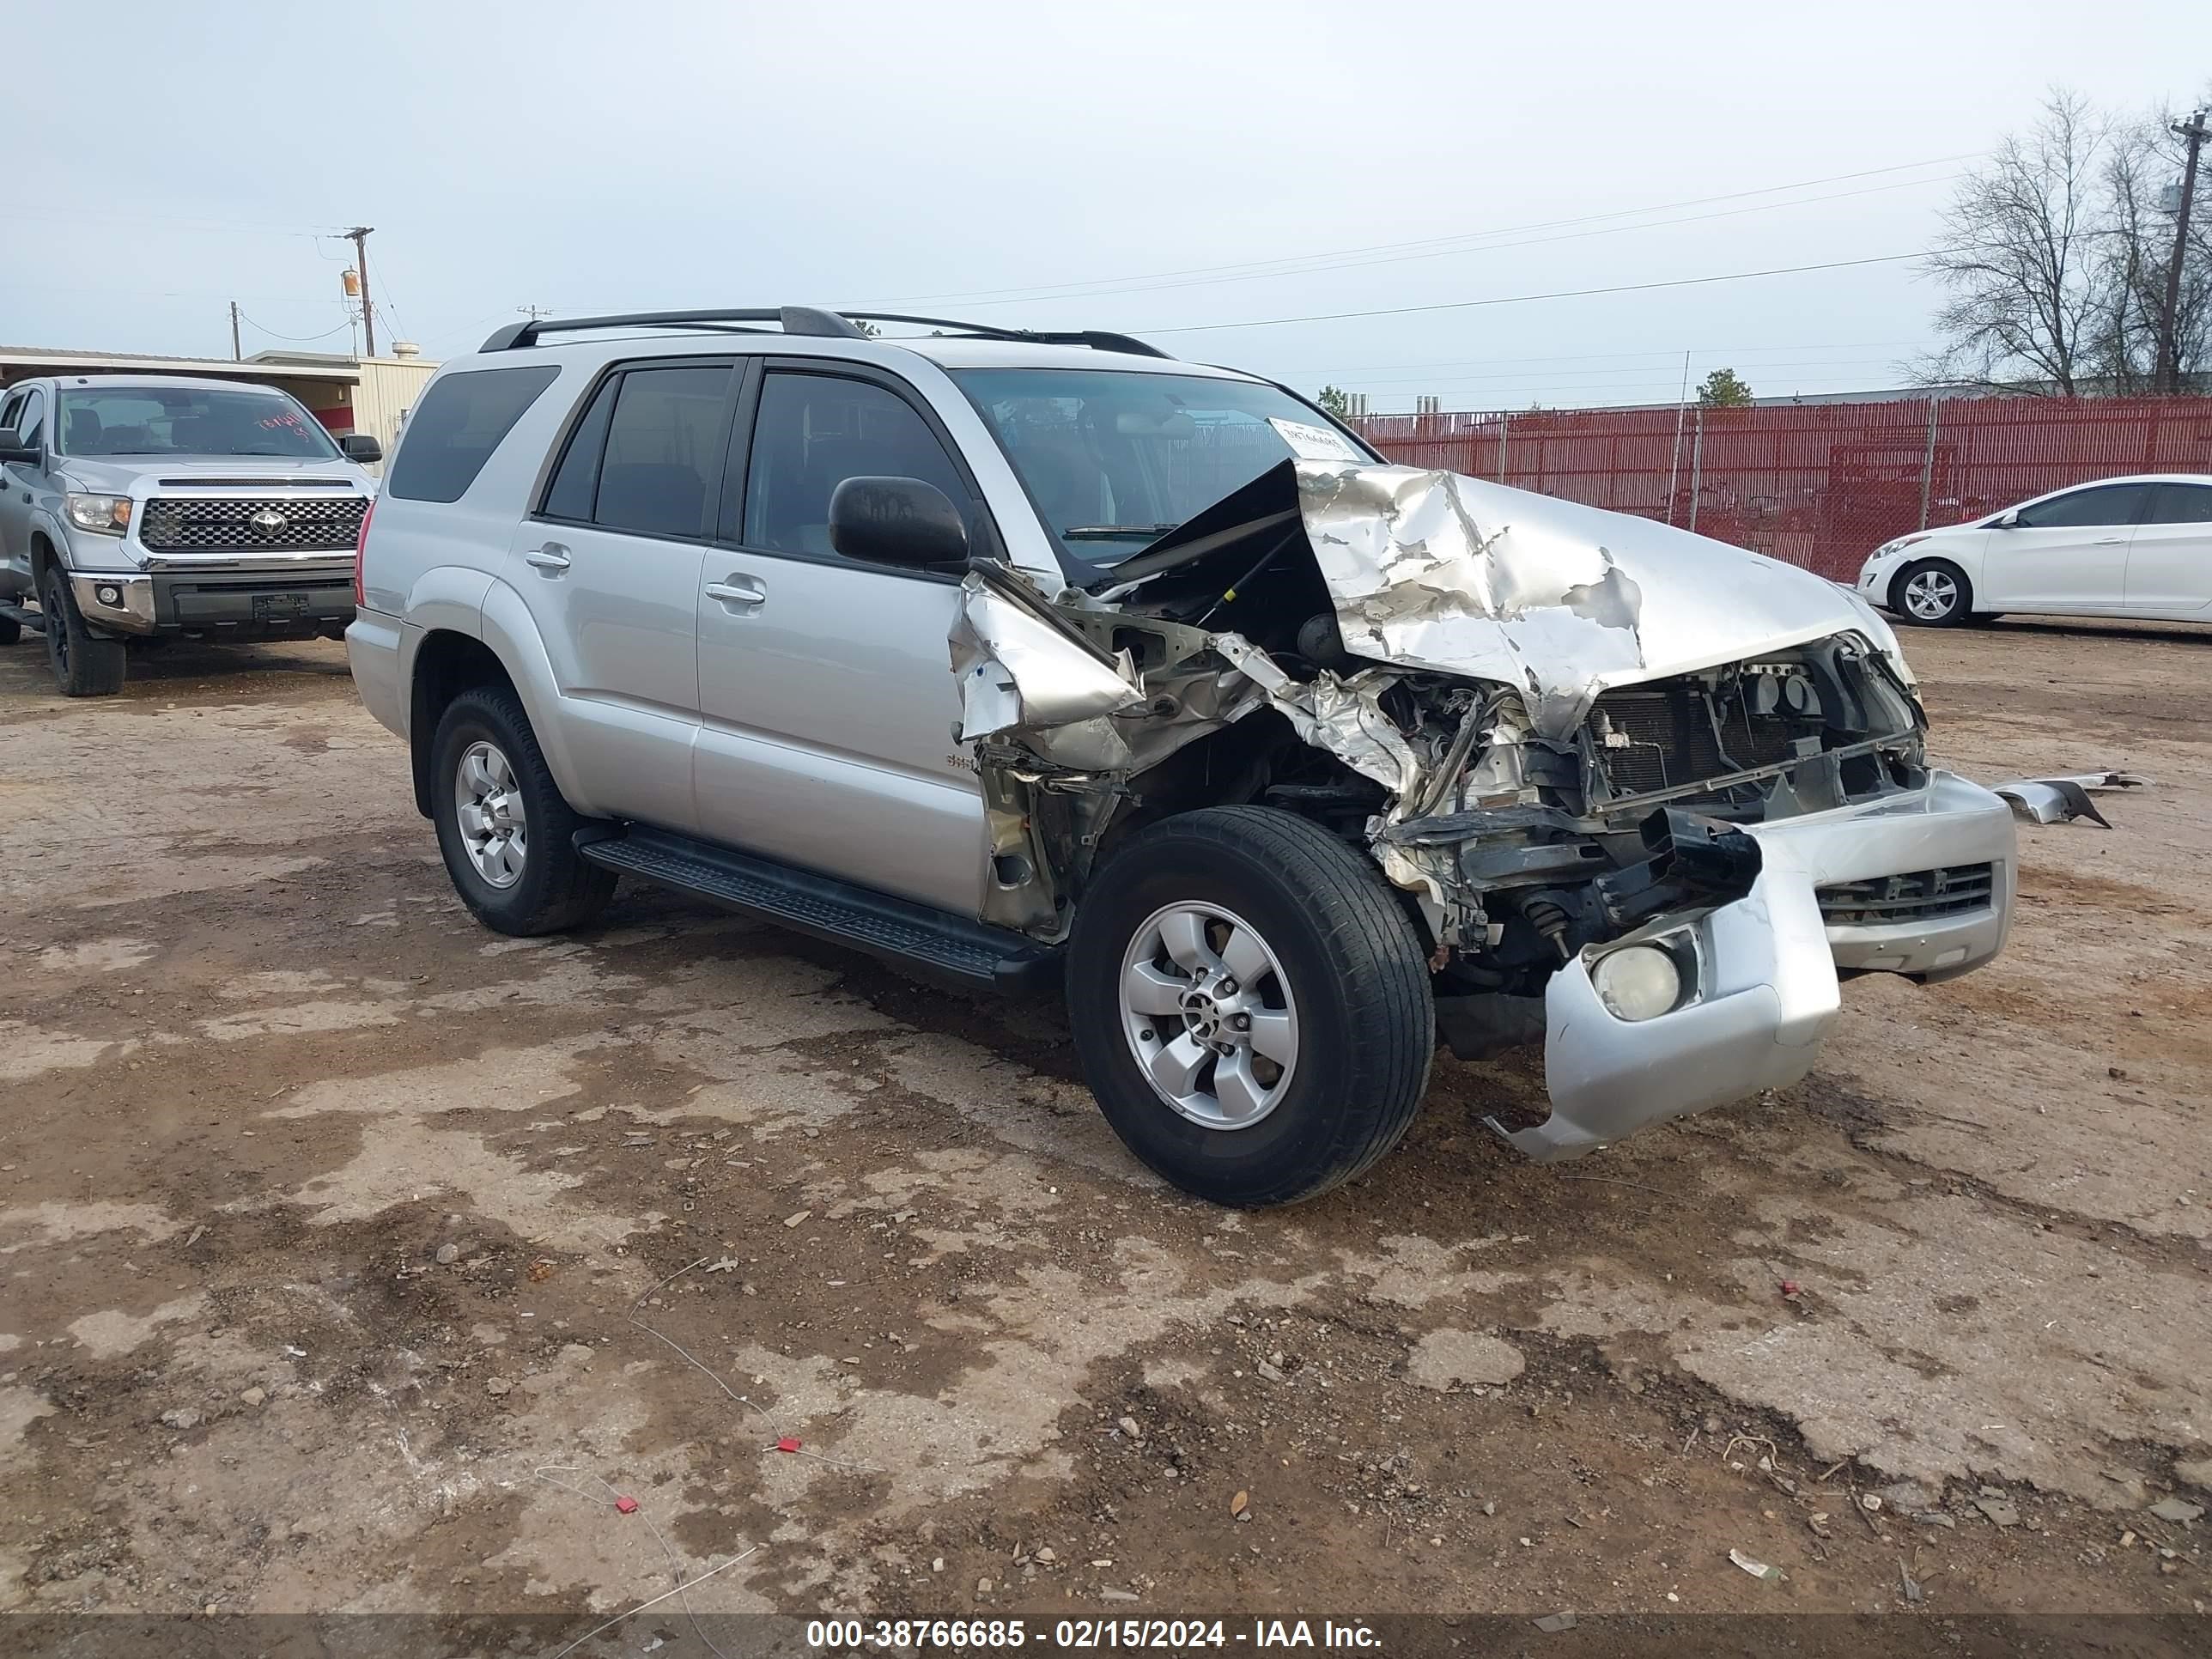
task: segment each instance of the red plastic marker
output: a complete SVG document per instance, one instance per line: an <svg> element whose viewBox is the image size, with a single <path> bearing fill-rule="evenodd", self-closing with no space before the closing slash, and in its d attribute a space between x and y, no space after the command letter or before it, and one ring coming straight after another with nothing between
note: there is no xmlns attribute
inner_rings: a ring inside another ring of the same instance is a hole
<svg viewBox="0 0 2212 1659"><path fill-rule="evenodd" d="M618 1512L624 1515L635 1513L639 1508L638 1503L634 1498L627 1496L618 1496L616 1500L616 1507Z"/></svg>
<svg viewBox="0 0 2212 1659"><path fill-rule="evenodd" d="M797 1453L801 1448L801 1442L798 1437L784 1437L776 1441L775 1449L783 1453Z"/></svg>
<svg viewBox="0 0 2212 1659"><path fill-rule="evenodd" d="M1786 1297L1794 1297L1801 1292L1801 1287L1797 1281L1784 1279L1780 1285L1781 1293Z"/></svg>

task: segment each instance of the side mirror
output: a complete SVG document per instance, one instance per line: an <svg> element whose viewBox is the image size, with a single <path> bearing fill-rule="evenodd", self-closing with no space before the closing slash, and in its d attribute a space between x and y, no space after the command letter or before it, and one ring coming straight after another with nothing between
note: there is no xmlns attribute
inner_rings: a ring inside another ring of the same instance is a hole
<svg viewBox="0 0 2212 1659"><path fill-rule="evenodd" d="M380 462L384 456L380 441L373 435L362 434L349 434L340 437L338 442L342 453L348 459L359 464L367 465Z"/></svg>
<svg viewBox="0 0 2212 1659"><path fill-rule="evenodd" d="M43 458L41 447L35 443L27 445L21 441L19 433L15 428L0 429L0 464L38 465Z"/></svg>
<svg viewBox="0 0 2212 1659"><path fill-rule="evenodd" d="M916 568L961 564L968 556L968 538L960 514L943 491L925 481L908 477L862 476L847 478L837 486L830 500L828 523L831 546L840 556L858 561Z"/></svg>
<svg viewBox="0 0 2212 1659"><path fill-rule="evenodd" d="M1990 526L1996 528L2008 528L2016 527L2019 523L2019 516L2017 509L2008 509L1990 520Z"/></svg>

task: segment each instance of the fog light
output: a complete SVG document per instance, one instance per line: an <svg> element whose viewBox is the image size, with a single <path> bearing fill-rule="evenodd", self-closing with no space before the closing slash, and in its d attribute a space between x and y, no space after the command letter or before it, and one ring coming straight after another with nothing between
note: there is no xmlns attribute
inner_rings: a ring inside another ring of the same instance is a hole
<svg viewBox="0 0 2212 1659"><path fill-rule="evenodd" d="M1665 951L1650 945L1633 945L1607 953L1591 969L1591 981L1601 1001L1613 1014L1626 1021L1645 1021L1670 1011L1679 1000L1682 988L1680 971L1673 957Z"/></svg>
<svg viewBox="0 0 2212 1659"><path fill-rule="evenodd" d="M99 603L107 606L119 608L124 601L121 587L112 584L100 584L95 586L95 594Z"/></svg>

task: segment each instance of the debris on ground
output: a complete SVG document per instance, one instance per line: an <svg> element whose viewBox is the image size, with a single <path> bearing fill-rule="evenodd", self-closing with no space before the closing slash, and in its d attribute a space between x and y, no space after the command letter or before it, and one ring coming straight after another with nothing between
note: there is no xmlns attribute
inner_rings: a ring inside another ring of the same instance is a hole
<svg viewBox="0 0 2212 1659"><path fill-rule="evenodd" d="M2008 801L2018 816L2041 824L2085 817L2107 829L2112 827L2089 798L2090 793L2145 787L2150 781L2130 774L2112 771L2030 779L2013 779L1990 786L1992 792Z"/></svg>
<svg viewBox="0 0 2212 1659"><path fill-rule="evenodd" d="M1244 1519L1249 1512L1249 1492L1239 1490L1231 1499L1230 1509L1232 1517L1240 1520Z"/></svg>
<svg viewBox="0 0 2212 1659"><path fill-rule="evenodd" d="M1779 1583L1785 1576L1779 1567L1759 1561L1738 1549L1731 1548L1728 1553L1728 1559L1744 1571L1766 1583Z"/></svg>
<svg viewBox="0 0 2212 1659"><path fill-rule="evenodd" d="M1407 1378L1420 1388L1447 1393L1455 1386L1497 1387L1508 1383L1521 1375L1526 1364L1519 1350L1498 1338L1446 1328L1431 1333L1416 1345L1407 1362Z"/></svg>
<svg viewBox="0 0 2212 1659"><path fill-rule="evenodd" d="M514 1385L511 1380L502 1376L495 1376L487 1379L485 1385L486 1393L494 1397L503 1397L511 1392Z"/></svg>
<svg viewBox="0 0 2212 1659"><path fill-rule="evenodd" d="M1978 1495L1973 1500L1975 1506L1994 1524L2002 1528L2014 1527L2021 1523L2021 1517L2016 1508L2000 1498Z"/></svg>
<svg viewBox="0 0 2212 1659"><path fill-rule="evenodd" d="M1537 1617L1533 1622L1539 1630L1549 1633L1560 1633L1573 1630L1577 1627L1577 1621L1576 1614L1569 1610Z"/></svg>
<svg viewBox="0 0 2212 1659"><path fill-rule="evenodd" d="M1910 1564L1903 1558L1899 1559L1899 1583L1902 1592L1907 1602L1917 1604L1924 1599L1924 1591L1921 1583L1913 1577Z"/></svg>
<svg viewBox="0 0 2212 1659"><path fill-rule="evenodd" d="M2176 1497L2169 1497L2148 1506L2147 1512L2159 1519L2177 1524L2187 1524L2201 1517L2205 1512L2203 1506Z"/></svg>

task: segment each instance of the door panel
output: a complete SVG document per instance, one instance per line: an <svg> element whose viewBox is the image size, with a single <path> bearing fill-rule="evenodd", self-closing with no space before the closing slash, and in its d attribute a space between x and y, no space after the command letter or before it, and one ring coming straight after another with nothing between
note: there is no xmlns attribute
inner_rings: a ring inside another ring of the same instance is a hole
<svg viewBox="0 0 2212 1659"><path fill-rule="evenodd" d="M700 722L694 620L702 550L698 544L613 533L596 527L526 520L519 527L505 579L524 599L551 661L573 763L593 811L687 831L696 829L691 752Z"/></svg>
<svg viewBox="0 0 2212 1659"><path fill-rule="evenodd" d="M692 751L700 725L696 628L706 527L715 508L731 410L732 365L695 362L628 365L605 380L579 417L545 492L546 515L524 520L513 542L505 577L529 606L551 659L573 767L593 811L696 833Z"/></svg>
<svg viewBox="0 0 2212 1659"><path fill-rule="evenodd" d="M2198 617L2212 611L2212 485L2165 483L2159 485L2148 514L2135 531L2128 562L2125 609L2130 615L2156 617Z"/></svg>
<svg viewBox="0 0 2212 1659"><path fill-rule="evenodd" d="M702 834L848 880L973 916L980 905L986 838L980 785L952 731L959 714L946 642L960 592L953 582L899 576L865 567L788 559L734 549L709 550L699 604L699 671L703 720L697 743L696 788Z"/></svg>
<svg viewBox="0 0 2212 1659"><path fill-rule="evenodd" d="M829 500L844 477L872 475L919 477L946 491L978 539L986 530L971 483L921 409L884 380L776 368L763 376L745 445L733 447L721 518L729 544L709 549L697 600L702 725L696 770L702 834L861 884L973 916L980 909L987 847L982 799L972 762L952 735L960 713L947 646L960 588L945 578L855 563L836 556L828 542Z"/></svg>
<svg viewBox="0 0 2212 1659"><path fill-rule="evenodd" d="M2124 599L2128 550L2135 522L2148 499L2148 486L2139 484L2089 486L2021 507L2018 524L1991 530L1984 553L1977 608L2025 611L2093 612L2118 611Z"/></svg>

